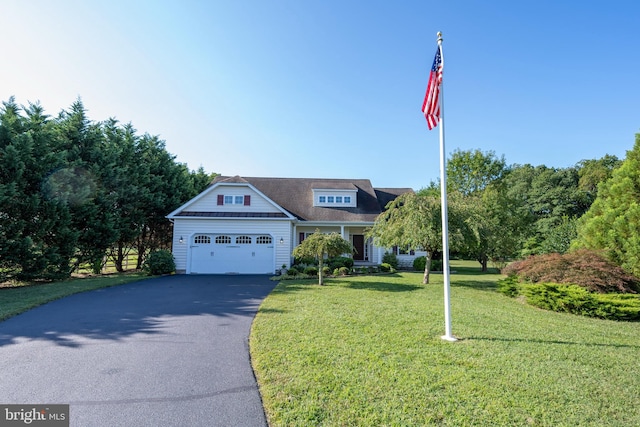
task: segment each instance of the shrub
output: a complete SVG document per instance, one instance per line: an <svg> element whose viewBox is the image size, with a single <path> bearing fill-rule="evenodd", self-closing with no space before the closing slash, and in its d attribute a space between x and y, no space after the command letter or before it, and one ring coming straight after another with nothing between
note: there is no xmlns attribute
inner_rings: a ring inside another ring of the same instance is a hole
<svg viewBox="0 0 640 427"><path fill-rule="evenodd" d="M353 267L354 262L352 258L346 257L334 257L328 260L327 259L327 264L332 270L335 269L342 267L346 267L350 268Z"/></svg>
<svg viewBox="0 0 640 427"><path fill-rule="evenodd" d="M506 278L497 281L497 290L501 293L510 297L517 297L520 293L520 285L517 277L512 275Z"/></svg>
<svg viewBox="0 0 640 427"><path fill-rule="evenodd" d="M325 265L322 269L323 273L323 275L327 276L331 274L331 270L330 267L326 266Z"/></svg>
<svg viewBox="0 0 640 427"><path fill-rule="evenodd" d="M521 261L514 262L502 270L503 274L515 274L522 280L536 283L541 282L548 282L580 285L592 292L605 293L611 292L626 293L635 293L639 291L638 280L596 252L589 250L580 250L562 255L558 254L548 254L533 256Z"/></svg>
<svg viewBox="0 0 640 427"><path fill-rule="evenodd" d="M426 264L426 257L424 256L420 256L416 258L415 258L413 262L413 267L414 271L419 271L421 272L425 270Z"/></svg>
<svg viewBox="0 0 640 427"><path fill-rule="evenodd" d="M295 266L291 266L287 271L287 275L290 276L295 276L300 273L299 272L298 270Z"/></svg>
<svg viewBox="0 0 640 427"><path fill-rule="evenodd" d="M613 320L636 321L640 320L640 295L626 294L603 294L589 292L586 288L576 285L548 283L532 283L524 284L518 283L515 275L498 281L498 290L510 296L524 295L528 304L544 309L559 312L563 312L591 317Z"/></svg>
<svg viewBox="0 0 640 427"><path fill-rule="evenodd" d="M345 267L340 267L338 270L338 274L341 276L347 276L349 274L350 270L349 268Z"/></svg>
<svg viewBox="0 0 640 427"><path fill-rule="evenodd" d="M304 269L304 274L311 276L317 276L318 274L318 268L313 266L309 266Z"/></svg>
<svg viewBox="0 0 640 427"><path fill-rule="evenodd" d="M443 261L441 260L432 260L431 262L431 266L430 271L443 271L442 265L443 267Z"/></svg>
<svg viewBox="0 0 640 427"><path fill-rule="evenodd" d="M388 263L382 263L380 266L380 271L385 272L390 272L392 269L392 265Z"/></svg>
<svg viewBox="0 0 640 427"><path fill-rule="evenodd" d="M396 255L392 253L388 252L387 252L383 255L382 262L390 265L395 269L399 268L398 267L398 260Z"/></svg>
<svg viewBox="0 0 640 427"><path fill-rule="evenodd" d="M158 250L150 253L145 263L145 270L151 275L158 275L174 273L176 268L175 262L173 256L170 251L164 250Z"/></svg>

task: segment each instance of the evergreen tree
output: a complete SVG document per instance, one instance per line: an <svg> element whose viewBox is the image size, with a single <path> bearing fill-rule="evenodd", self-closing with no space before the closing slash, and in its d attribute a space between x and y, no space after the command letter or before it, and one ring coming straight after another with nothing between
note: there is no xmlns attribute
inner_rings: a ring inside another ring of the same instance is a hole
<svg viewBox="0 0 640 427"><path fill-rule="evenodd" d="M578 237L573 246L604 251L612 261L616 263L632 274L640 277L640 134L636 134L634 147L627 155L621 166L614 170L610 179L599 186L596 199L587 213L579 220L578 231Z"/></svg>

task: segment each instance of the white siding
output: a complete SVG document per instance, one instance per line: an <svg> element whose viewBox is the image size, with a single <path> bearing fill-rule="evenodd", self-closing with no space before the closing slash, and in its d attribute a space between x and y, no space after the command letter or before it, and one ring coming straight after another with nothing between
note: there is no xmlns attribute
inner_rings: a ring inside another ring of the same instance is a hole
<svg viewBox="0 0 640 427"><path fill-rule="evenodd" d="M224 211L233 212L280 212L277 207L272 204L261 195L251 188L247 186L228 186L220 185L205 196L191 204L185 211L194 212L220 212ZM249 207L242 204L222 205L217 205L217 199L218 195L242 196L247 195L251 195L251 203Z"/></svg>
<svg viewBox="0 0 640 427"><path fill-rule="evenodd" d="M189 247L195 235L212 233L219 234L260 234L272 236L275 248L274 267L274 272L284 264L289 266L291 257L292 228L290 220L269 220L241 219L237 220L231 219L191 218L175 218L174 223L173 246L173 254L175 259L177 272L184 273L188 270ZM183 243L179 243L182 236ZM283 244L279 243L282 238Z"/></svg>

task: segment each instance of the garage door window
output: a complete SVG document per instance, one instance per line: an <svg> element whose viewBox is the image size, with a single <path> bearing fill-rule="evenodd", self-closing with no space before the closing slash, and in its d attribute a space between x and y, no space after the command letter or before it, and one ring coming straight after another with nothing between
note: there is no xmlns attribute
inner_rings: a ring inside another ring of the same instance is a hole
<svg viewBox="0 0 640 427"><path fill-rule="evenodd" d="M251 244L252 240L250 236L248 236L244 235L246 236L240 236L236 237L236 244Z"/></svg>
<svg viewBox="0 0 640 427"><path fill-rule="evenodd" d="M271 236L258 236L256 240L256 243L259 244L272 244L272 240Z"/></svg>
<svg viewBox="0 0 640 427"><path fill-rule="evenodd" d="M217 236L215 239L215 243L218 244L231 244L231 239L229 236L221 235L222 236Z"/></svg>
<svg viewBox="0 0 640 427"><path fill-rule="evenodd" d="M211 243L211 239L210 236L202 235L197 235L196 237L195 235L194 242L196 244L209 244Z"/></svg>

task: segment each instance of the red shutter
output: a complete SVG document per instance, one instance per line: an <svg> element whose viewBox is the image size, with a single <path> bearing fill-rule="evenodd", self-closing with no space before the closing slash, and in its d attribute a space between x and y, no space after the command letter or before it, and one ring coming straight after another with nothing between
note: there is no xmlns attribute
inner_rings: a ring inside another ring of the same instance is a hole
<svg viewBox="0 0 640 427"><path fill-rule="evenodd" d="M223 205L224 203L224 195L219 194L218 196L217 194L217 205Z"/></svg>
<svg viewBox="0 0 640 427"><path fill-rule="evenodd" d="M251 196L249 195L244 195L244 206L250 206Z"/></svg>

